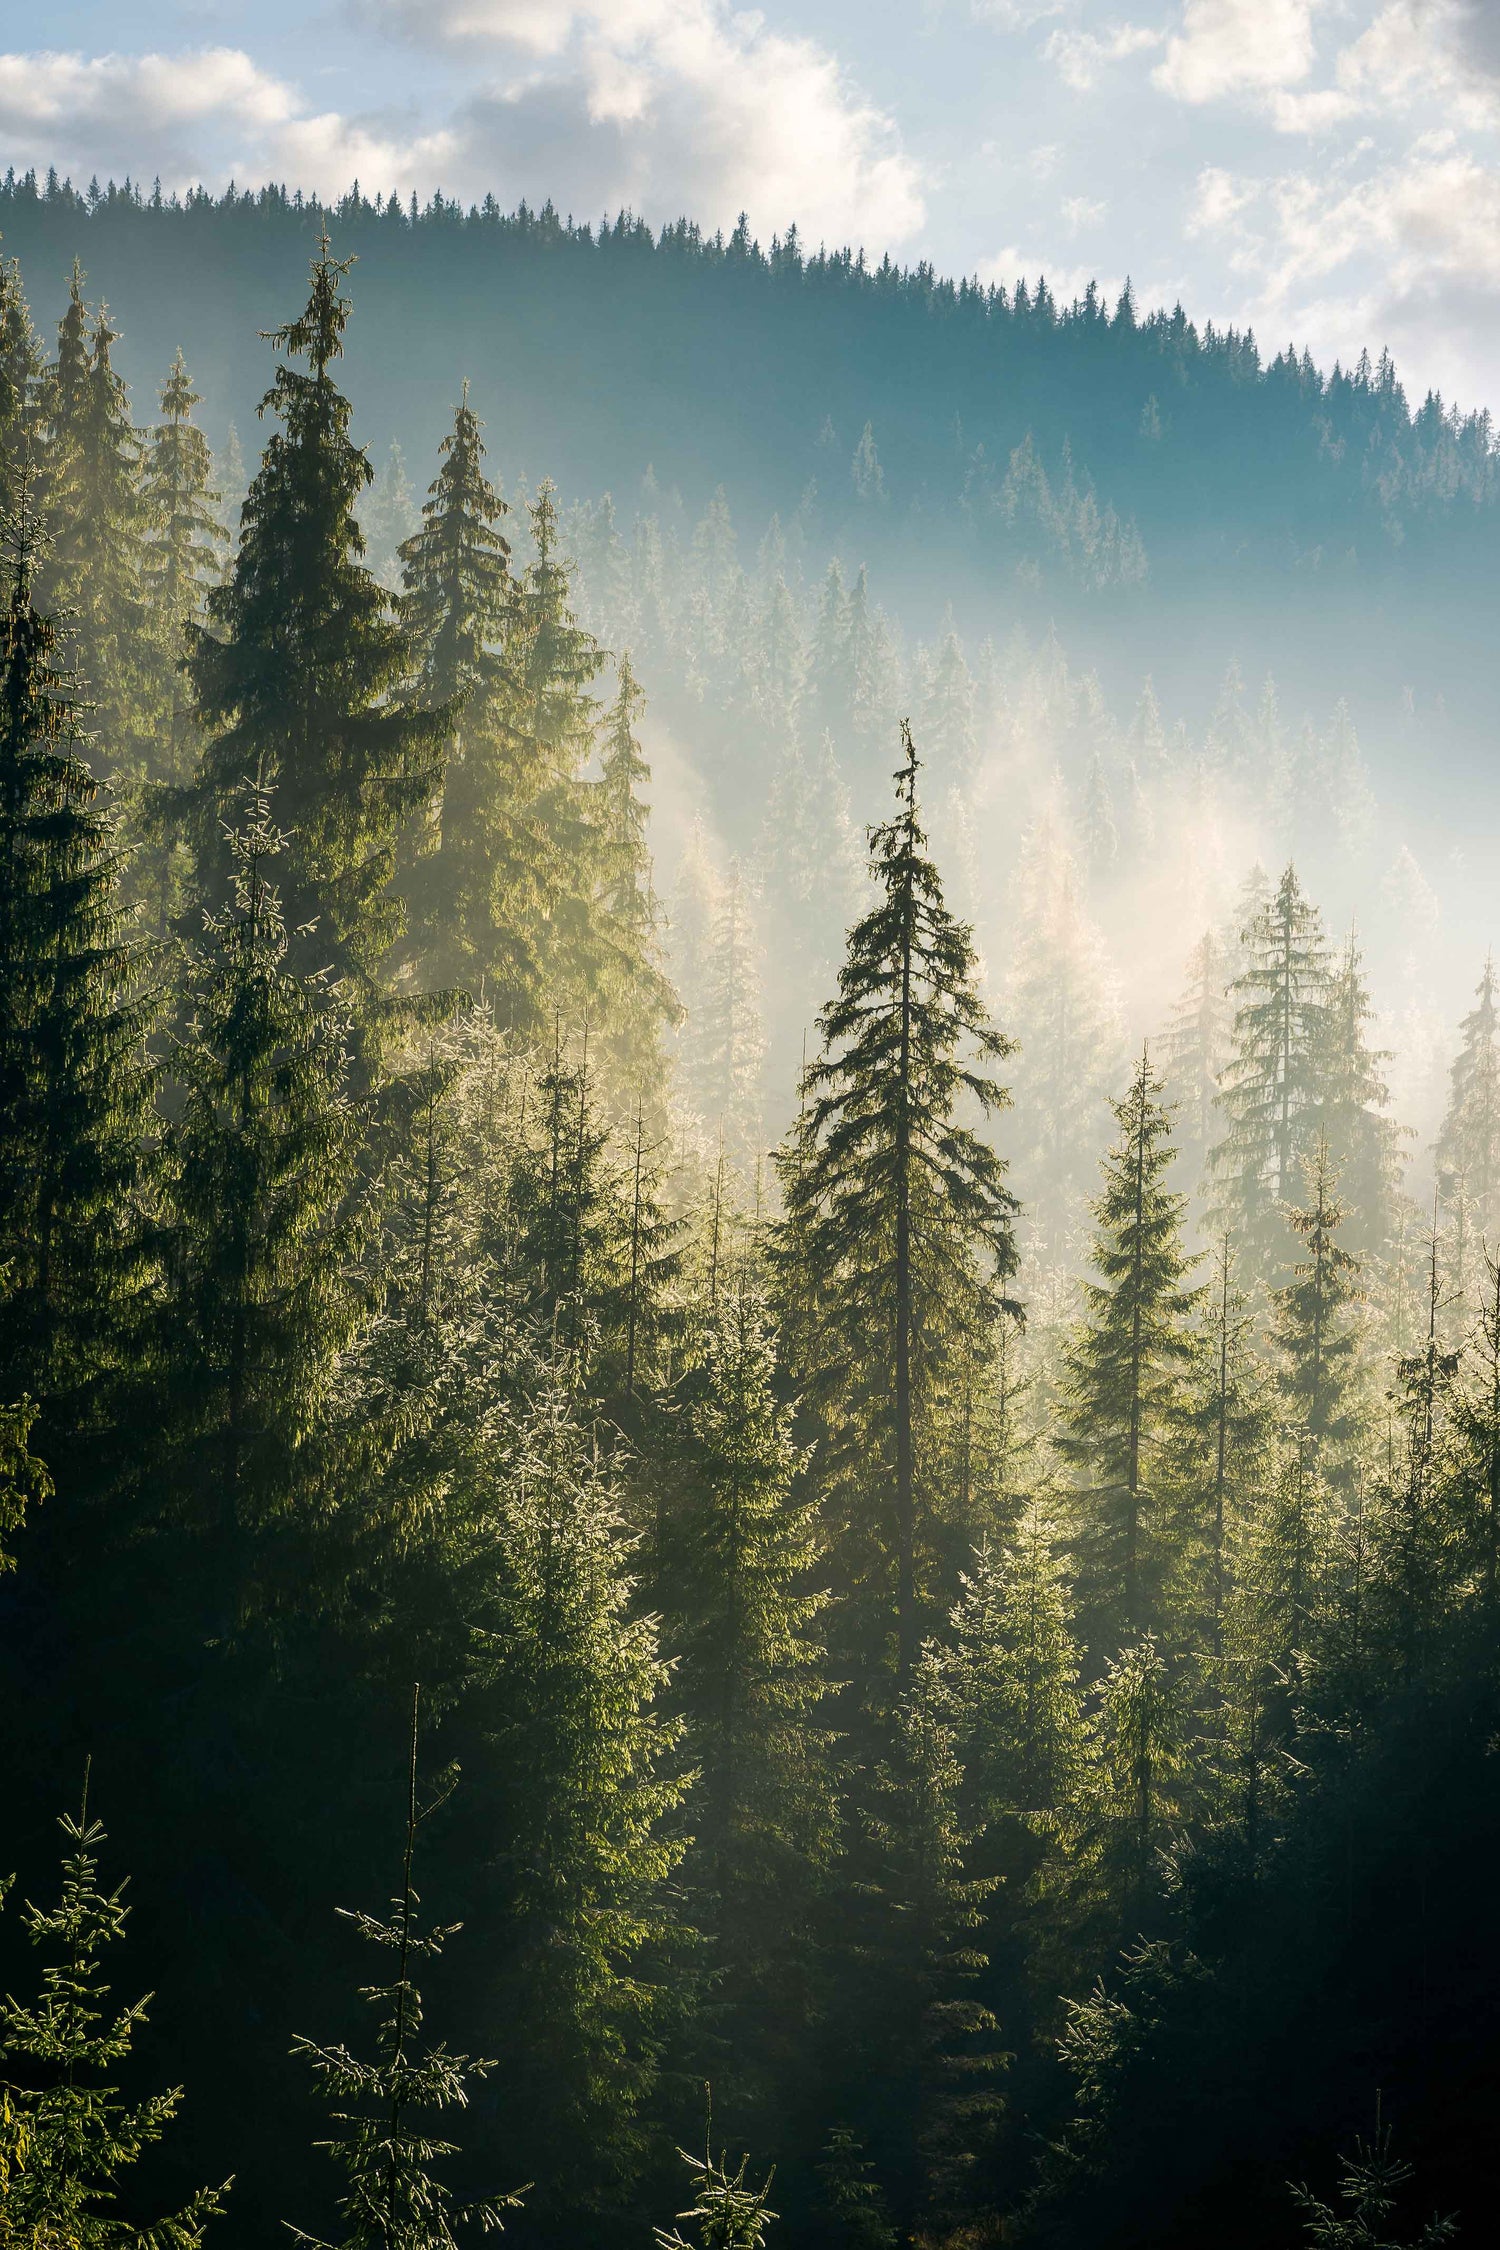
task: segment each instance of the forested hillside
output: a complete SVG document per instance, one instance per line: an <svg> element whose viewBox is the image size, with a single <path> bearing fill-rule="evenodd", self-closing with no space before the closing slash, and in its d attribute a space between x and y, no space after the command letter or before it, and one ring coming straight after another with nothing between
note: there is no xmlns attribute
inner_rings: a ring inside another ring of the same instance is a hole
<svg viewBox="0 0 1500 2250"><path fill-rule="evenodd" d="M696 521L718 485L758 539L771 513L804 526L820 565L837 551L925 636L949 601L977 638L1001 615L1080 625L1090 661L1198 699L1205 712L1231 656L1256 677L1273 664L1306 693L1334 671L1371 726L1413 693L1450 751L1477 765L1495 682L1472 656L1497 597L1496 477L1487 415L1407 395L1389 358L1322 370L1289 337L1254 338L1123 297L1058 303L1044 281L957 282L796 239L706 238L687 221L656 234L632 218L464 208L438 196L422 211L355 191L328 214L342 253L358 256L363 335L351 339L351 375L378 464L394 439L412 462L429 458L464 378L504 447L506 472L635 514L645 472ZM259 383L247 339L281 318L326 213L280 189L178 199L11 175L0 194L0 234L33 277L38 309L55 318L72 259L121 318L123 367L139 390L159 379L157 338L181 345L203 390L214 445L232 421L246 445Z"/></svg>
<svg viewBox="0 0 1500 2250"><path fill-rule="evenodd" d="M11 185L0 296L0 1804L0 2247L236 2244L282 2228L354 2250L440 2250L491 2225L532 2244L1165 2246L1423 2243L1488 2239L1500 1968L1488 1871L1500 1815L1500 1042L1482 833L1433 807L1421 834L1367 760L1334 663L1309 701L1230 668L1199 710L1163 705L1141 647L1121 703L1045 614L1061 583L1146 637L1183 629L1160 575L1213 565L1225 603L1308 560L1275 552L1269 484L1414 614L1489 552L1489 432L1404 408L1393 380L1257 368L1244 342L731 245L350 204L334 240L280 196L176 208ZM916 338L941 334L981 403L999 367L1026 401L992 514L969 509ZM580 348L516 440L507 385L561 350L544 267L621 304L661 358L632 382ZM463 370L444 313L383 294L416 251L423 289L494 257L509 358ZM841 449L837 503L760 474L816 361ZM703 350L803 351L802 373L747 420L672 343L678 287ZM910 630L875 566L931 514L954 610ZM1156 509L1122 469L1143 380L1182 448ZM446 420L368 458L409 352L445 390ZM1216 415L1266 446L1235 540L1194 486L1241 475ZM648 479L652 438L681 402L704 488L690 502ZM1120 489L1047 467L1084 430ZM126 386L122 335L164 359L157 387ZM1400 722L1433 772L1435 738L1414 698ZM587 385L618 404L563 432Z"/></svg>

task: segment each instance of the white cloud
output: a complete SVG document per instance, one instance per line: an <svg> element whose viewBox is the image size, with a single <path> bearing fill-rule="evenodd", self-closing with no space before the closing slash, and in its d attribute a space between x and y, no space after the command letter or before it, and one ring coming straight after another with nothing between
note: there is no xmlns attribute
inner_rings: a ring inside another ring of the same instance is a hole
<svg viewBox="0 0 1500 2250"><path fill-rule="evenodd" d="M552 200L582 216L629 206L657 221L684 216L730 226L743 208L763 234L796 221L806 235L883 247L907 242L925 218L924 177L887 116L849 85L835 56L812 40L770 31L758 17L730 15L718 0L374 0L363 13L403 36L469 52L455 107L429 121L403 109L355 115L312 109L296 87L263 71L244 53L223 47L175 57L20 54L0 57L0 129L10 161L161 178L172 185L275 174L327 195L341 192L357 176L366 188ZM481 42L486 67L475 73L474 42Z"/></svg>
<svg viewBox="0 0 1500 2250"><path fill-rule="evenodd" d="M1300 83L1310 74L1315 58L1313 20L1321 0L1186 0L1179 29L1168 41L1165 56L1153 75L1158 86L1184 103L1200 104L1237 94L1265 94Z"/></svg>
<svg viewBox="0 0 1500 2250"><path fill-rule="evenodd" d="M1043 56L1054 64L1065 84L1077 92L1091 92L1110 63L1160 46L1165 35L1157 28L1127 23L1108 27L1101 33L1057 29L1049 35L1042 48Z"/></svg>
<svg viewBox="0 0 1500 2250"><path fill-rule="evenodd" d="M175 55L99 56L58 53L0 55L0 131L10 163L56 166L77 175L159 177L171 188L230 178L288 177L316 192L336 195L353 181L432 184L456 158L457 142L450 132L415 133L401 121L311 113L296 88L260 68L240 49L212 48Z"/></svg>
<svg viewBox="0 0 1500 2250"><path fill-rule="evenodd" d="M362 18L423 47L479 47L493 57L496 75L455 117L470 172L496 191L546 195L578 211L630 205L657 219L689 213L711 225L731 223L742 208L765 230L797 222L806 235L894 244L908 240L925 219L924 174L902 146L893 121L852 87L834 54L811 38L774 31L757 15L733 13L721 0L360 0ZM515 74L518 53L532 66Z"/></svg>
<svg viewBox="0 0 1500 2250"><path fill-rule="evenodd" d="M1322 170L1301 169L1256 182L1211 169L1200 174L1186 232L1215 238L1228 272L1241 276L1246 294L1236 313L1265 337L1307 344L1324 361L1386 346L1419 389L1431 383L1468 398L1491 395L1493 366L1500 347L1500 172L1443 133L1421 137L1397 157L1377 162L1364 145Z"/></svg>
<svg viewBox="0 0 1500 2250"><path fill-rule="evenodd" d="M164 137L169 147L194 130L210 126L262 134L275 130L296 107L287 88L236 49L214 48L183 55L97 56L53 52L0 55L0 127L11 162L49 161L62 150L89 150L88 169L104 169L110 161L113 144L128 136L139 150Z"/></svg>

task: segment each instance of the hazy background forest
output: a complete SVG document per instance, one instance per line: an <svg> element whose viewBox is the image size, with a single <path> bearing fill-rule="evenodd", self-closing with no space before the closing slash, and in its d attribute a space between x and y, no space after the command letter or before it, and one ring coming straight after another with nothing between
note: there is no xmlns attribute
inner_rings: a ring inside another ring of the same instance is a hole
<svg viewBox="0 0 1500 2250"><path fill-rule="evenodd" d="M1134 300L983 286L749 234L267 191L187 199L10 174L0 194L0 496L7 509L0 1126L13 1153L0 1216L0 1687L5 1723L0 2075L0 2246L58 2245L239 2239L285 2220L338 2244L440 2250L471 2192L522 2242L826 2243L1335 2244L1487 2238L1500 1962L1488 1901L1500 1616L1500 1063L1492 973L1498 464L1488 416L1409 397L1388 358L1343 369ZM452 1942L413 1957L411 1869L386 1925L369 1922L401 1874L414 1683L418 1894ZM373 2048L358 2000L360 1934L398 1951ZM89 1758L89 1799L57 1918L34 1912ZM92 2101L124 2056L125 2093L182 2082L179 2117ZM87 1994L155 1995L114 2047ZM132 1872L126 1948L110 1894Z"/></svg>

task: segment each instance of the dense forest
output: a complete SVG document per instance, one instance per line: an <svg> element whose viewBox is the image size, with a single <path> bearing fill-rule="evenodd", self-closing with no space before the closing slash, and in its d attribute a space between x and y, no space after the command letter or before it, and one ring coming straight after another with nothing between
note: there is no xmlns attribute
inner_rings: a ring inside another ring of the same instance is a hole
<svg viewBox="0 0 1500 2250"><path fill-rule="evenodd" d="M1495 470L1487 426L1405 403L1390 368L1328 377L1178 323L965 290L828 255L352 201L335 223L279 194L180 204L11 181L2 214L26 267L66 243L58 321L33 322L17 262L0 267L0 1804L0 2247L187 2250L279 2229L358 2250L445 2250L468 2228L531 2244L1176 2247L1480 2243L1493 2222L1500 1967L1489 1881L1500 1797L1500 1007L1455 858L1430 880L1370 772L1336 674L1306 718L1233 667L1198 720L1164 709L1141 661L1125 713L1047 624L1049 588L1128 603L1194 559L1183 492L1219 461L1230 408L1360 580L1416 586L1425 544L1487 556ZM449 411L425 452L358 442L398 325L351 256L377 234L437 287L546 259L649 302L693 291L704 337L822 335L840 513L757 471L789 383L737 460L704 407L699 511L646 476L651 436L617 423L642 500L619 514L571 440L572 497L507 447L505 385L431 320ZM954 485L930 554L994 542L986 638L947 618L913 642L852 542L905 537L935 491L939 405L848 407L873 329L908 341L878 377L910 401L933 332L979 390L1006 367L1028 415L995 482ZM1057 415L1141 414L1140 375L1183 444L1167 495L1096 492ZM111 259L120 316L168 358L143 414L97 281ZM217 271L213 301L168 321L152 229L183 245L175 290ZM265 307L245 275L306 257L312 271ZM1258 533L1222 510L1224 573Z"/></svg>
<svg viewBox="0 0 1500 2250"><path fill-rule="evenodd" d="M1330 676L1394 712L1408 689L1476 767L1485 768L1489 702L1468 661L1500 596L1496 532L1497 479L1489 418L1433 396L1409 398L1388 356L1321 370L1293 338L1256 336L1093 290L1062 303L1043 279L960 282L787 236L761 246L744 223L726 238L682 222L655 233L628 213L603 220L433 198L424 208L351 190L333 209L280 188L178 196L11 174L0 186L0 232L29 275L38 317L56 318L75 255L123 322L120 365L139 393L160 379L155 339L181 346L205 399L206 429L218 449L231 422L247 445L260 385L247 338L284 318L324 221L359 264L361 319L350 341L350 378L377 467L394 439L412 464L429 460L451 417L455 366L481 387L507 475L633 508L646 475L695 522L720 485L740 520L796 522L820 557L858 549L880 599L937 619L949 601L977 640L993 619L1086 624L1115 691L1150 671L1163 691L1211 702L1232 655L1256 681L1272 665L1305 697Z"/></svg>

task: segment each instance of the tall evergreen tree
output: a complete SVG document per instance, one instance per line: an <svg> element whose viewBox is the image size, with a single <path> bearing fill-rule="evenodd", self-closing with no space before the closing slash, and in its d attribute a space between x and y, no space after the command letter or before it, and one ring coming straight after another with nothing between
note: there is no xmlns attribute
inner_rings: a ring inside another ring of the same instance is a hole
<svg viewBox="0 0 1500 2250"><path fill-rule="evenodd" d="M295 1496L297 1451L316 1423L335 1355L355 1331L369 1289L356 1257L365 1223L359 1188L360 1114L349 1089L348 1014L325 975L298 973L273 873L287 843L273 823L268 793L253 791L229 842L235 881L231 901L205 920L190 959L183 1026L175 1041L171 1067L181 1095L165 1144L170 1204L166 1432L182 1504L219 1544L220 1593L232 1609L242 1597L254 1534Z"/></svg>
<svg viewBox="0 0 1500 2250"><path fill-rule="evenodd" d="M24 294L19 267L15 260L0 260L0 516L7 520L20 509L23 483L34 462L40 436L38 424L43 378L42 356Z"/></svg>
<svg viewBox="0 0 1500 2250"><path fill-rule="evenodd" d="M150 516L144 480L144 447L130 417L126 386L113 364L112 349L120 338L102 307L88 326L77 266L60 331L58 357L45 382L45 440L41 454L43 498L53 546L42 583L47 606L68 612L75 632L76 660L88 690L97 725L99 762L136 778L145 766L151 733L161 720L161 678L152 658L146 579Z"/></svg>
<svg viewBox="0 0 1500 2250"><path fill-rule="evenodd" d="M504 2020L545 2027L538 2043L506 2053L497 2067L524 2165L538 2180L537 2209L587 2211L618 2197L639 2170L647 2128L646 2112L674 2002L668 1966L679 1942L671 1882L686 1845L677 1813L687 1790L677 1751L682 1728L665 1711L667 1675L654 1624L637 1602L617 1463L577 1415L566 1357L526 1378L526 1397L510 1416L495 1419L479 1469L482 1502L467 1545L475 1580L473 1709L490 1747L482 1801L500 1926L489 1991Z"/></svg>
<svg viewBox="0 0 1500 2250"><path fill-rule="evenodd" d="M1243 934L1247 963L1232 985L1236 1007L1231 1055L1222 1078L1223 1136L1212 1152L1216 1223L1232 1230L1250 1269L1258 1275L1279 1274L1284 1264L1281 1207L1297 1200L1300 1165L1316 1137L1325 1082L1330 974L1320 918L1301 890L1294 868L1288 865L1275 894L1254 917Z"/></svg>
<svg viewBox="0 0 1500 2250"><path fill-rule="evenodd" d="M731 1159L746 1171L752 1170L763 1143L763 1099L762 1074L766 1042L760 999L760 964L751 897L737 860L716 892L701 971L701 1002L696 1020L689 1019L685 1041L687 1090L706 1128L722 1141Z"/></svg>
<svg viewBox="0 0 1500 2250"><path fill-rule="evenodd" d="M833 1855L836 1821L829 1767L830 1735L819 1710L830 1692L822 1649L825 1600L813 1576L818 1551L810 1495L795 1482L802 1462L790 1436L790 1414L775 1397L776 1364L762 1304L743 1286L710 1314L698 1352L676 1388L684 1428L676 1490L663 1530L656 1582L699 1780L696 1834L684 1875L700 1899L699 1922L712 1938L717 1975L710 2020L726 2051L716 2076L732 2071L740 2100L781 2101L809 2037L819 1890Z"/></svg>
<svg viewBox="0 0 1500 2250"><path fill-rule="evenodd" d="M1319 1132L1325 1136L1350 1207L1350 1244L1366 1261L1383 1255L1390 1239L1399 1184L1401 1131L1386 1113L1390 1097L1380 1067L1390 1058L1369 1048L1366 1028L1373 1014L1357 943L1352 932L1328 987L1325 1026L1326 1050L1321 1065Z"/></svg>
<svg viewBox="0 0 1500 2250"><path fill-rule="evenodd" d="M349 263L334 260L325 240L311 268L312 290L305 311L269 339L286 356L262 405L279 420L246 499L233 571L208 598L208 626L196 635L190 673L208 735L201 772L200 856L218 869L209 898L221 899L233 879L217 830L235 817L247 779L272 788L289 836L282 885L291 962L299 970L332 964L349 985L364 1041L374 1038L391 1005L377 997L375 975L402 927L402 908L389 887L404 827L440 786L449 715L400 701L394 693L412 669L412 636L393 616L390 600L365 566L355 507L372 474L366 457L349 436L350 408L333 379L351 307L342 287Z"/></svg>
<svg viewBox="0 0 1500 2250"><path fill-rule="evenodd" d="M613 1085L637 1093L661 1079L661 1034L680 1014L680 1006L661 966L661 913L654 889L647 834L648 810L643 794L651 774L636 732L645 699L626 654L619 658L617 694L604 719L597 811L601 881L597 903L600 957L593 998L603 1024L601 1043Z"/></svg>
<svg viewBox="0 0 1500 2250"><path fill-rule="evenodd" d="M1194 1262L1181 1243L1185 1197L1165 1185L1173 1155L1170 1115L1161 1100L1163 1089L1144 1048L1133 1085L1115 1110L1121 1136L1103 1160L1104 1190L1093 1206L1097 1229L1092 1257L1099 1279L1085 1284L1086 1318L1068 1354L1068 1430L1062 1441L1064 1454L1083 1468L1089 1480L1081 1499L1080 1539L1087 1599L1097 1625L1109 1634L1141 1632L1159 1617L1164 1580L1171 1561L1172 1518L1163 1484L1169 1480L1173 1442L1183 1407L1183 1377L1193 1352L1192 1320L1202 1292L1186 1284Z"/></svg>
<svg viewBox="0 0 1500 2250"><path fill-rule="evenodd" d="M1231 968L1218 933L1209 928L1189 954L1184 992L1174 1007L1164 1036L1156 1044L1167 1089L1175 1106L1183 1174L1192 1189L1198 1186L1219 1127L1219 1077L1228 1058L1231 1017L1228 989Z"/></svg>
<svg viewBox="0 0 1500 2250"><path fill-rule="evenodd" d="M54 1432L53 1405L67 1397L70 1438L78 1436L84 1397L128 1349L149 1274L140 1191L152 1080L143 1042L152 1011L137 950L120 912L117 836L86 762L87 740L51 622L33 604L35 530L25 513L13 528L14 556L0 661L0 1137L7 1156L0 1177L0 1397L15 1402L24 1392L43 1403L46 1426Z"/></svg>
<svg viewBox="0 0 1500 2250"><path fill-rule="evenodd" d="M144 492L153 535L146 557L146 576L154 629L161 635L166 662L176 683L180 659L185 653L183 626L200 621L208 587L220 577L228 538L219 517L210 449L191 415L200 398L192 388L180 349L159 394L162 418L154 431L146 464ZM167 737L155 746L154 777L179 782L188 778L188 706L184 683L173 688Z"/></svg>
<svg viewBox="0 0 1500 2250"><path fill-rule="evenodd" d="M869 832L878 903L851 930L838 994L819 1018L823 1052L804 1074L805 1123L783 1157L783 1266L794 1290L815 1307L803 1375L826 1434L819 1471L846 1544L845 1564L874 1608L874 1653L894 1625L896 1676L909 1679L928 1603L928 1525L941 1496L920 1489L920 1433L958 1339L1011 1311L1002 1291L1015 1266L1013 1202L1000 1159L958 1115L965 1100L991 1115L1009 1098L991 1071L1012 1049L990 1022L978 994L971 934L949 914L918 818L916 750L905 728L895 817Z"/></svg>
<svg viewBox="0 0 1500 2250"><path fill-rule="evenodd" d="M1454 1281L1459 1295L1476 1302L1483 1293L1485 1255L1500 1247L1500 1052L1493 962L1488 955L1476 994L1477 1004L1460 1025L1461 1048L1451 1067L1449 1097L1437 1143L1436 1159L1447 1208L1463 1215L1464 1237Z"/></svg>
<svg viewBox="0 0 1500 2250"><path fill-rule="evenodd" d="M1338 1195L1338 1172L1326 1138L1320 1134L1304 1165L1304 1199L1287 1209L1286 1220L1302 1251L1290 1279L1275 1296L1275 1333L1281 1356L1283 1389L1293 1429L1304 1436L1322 1473L1336 1483L1352 1472L1350 1449L1359 1429L1355 1389L1358 1373L1358 1337L1350 1314L1359 1294L1360 1263L1339 1239L1345 1211Z"/></svg>

